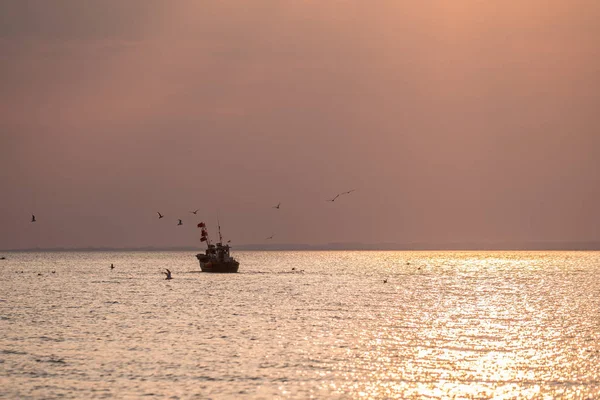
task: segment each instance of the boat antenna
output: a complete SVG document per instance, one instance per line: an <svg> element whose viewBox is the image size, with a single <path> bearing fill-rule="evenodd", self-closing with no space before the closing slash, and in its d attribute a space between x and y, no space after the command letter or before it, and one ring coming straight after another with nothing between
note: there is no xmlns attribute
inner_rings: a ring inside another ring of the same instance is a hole
<svg viewBox="0 0 600 400"><path fill-rule="evenodd" d="M222 237L220 227L219 218L217 214L218 233L219 235L219 243L222 243Z"/></svg>

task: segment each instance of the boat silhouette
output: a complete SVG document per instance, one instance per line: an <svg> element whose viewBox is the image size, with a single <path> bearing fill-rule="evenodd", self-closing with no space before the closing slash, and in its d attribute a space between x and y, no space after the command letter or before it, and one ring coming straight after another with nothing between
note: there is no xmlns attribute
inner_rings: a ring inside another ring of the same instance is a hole
<svg viewBox="0 0 600 400"><path fill-rule="evenodd" d="M200 253L196 255L197 259L199 260L200 266L202 272L217 273L238 273L239 262L230 255L230 247L228 243L223 244L223 242L220 230L220 224L218 228L219 240L215 245L211 243L206 227L206 223L202 222L197 225L202 229L200 242L206 242L207 248L204 253Z"/></svg>

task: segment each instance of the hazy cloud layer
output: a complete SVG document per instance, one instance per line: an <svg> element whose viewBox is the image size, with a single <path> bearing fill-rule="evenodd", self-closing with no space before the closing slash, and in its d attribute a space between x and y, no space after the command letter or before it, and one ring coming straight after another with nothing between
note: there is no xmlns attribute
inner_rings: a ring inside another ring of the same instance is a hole
<svg viewBox="0 0 600 400"><path fill-rule="evenodd" d="M173 1L3 1L0 2L0 144L0 247L191 245L197 243L196 219L214 223L218 212L226 233L236 243L258 243L275 232L277 241L291 243L362 242L412 242L600 240L600 122L597 113L600 89L600 6L594 1L524 1L520 2L442 1ZM358 191L331 204L324 201L335 193L354 188ZM28 223L31 212L39 218L35 224ZM197 218L187 211L201 208ZM177 218L184 219L184 227L176 227ZM158 222L156 210L167 216ZM270 208L281 200L281 210Z"/></svg>

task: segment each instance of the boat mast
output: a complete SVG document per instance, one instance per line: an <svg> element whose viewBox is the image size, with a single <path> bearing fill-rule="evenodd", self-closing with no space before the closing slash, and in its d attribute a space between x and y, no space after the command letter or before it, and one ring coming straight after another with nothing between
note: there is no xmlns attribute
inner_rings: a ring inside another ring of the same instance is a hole
<svg viewBox="0 0 600 400"><path fill-rule="evenodd" d="M219 237L219 243L223 244L222 243L222 238L221 233L219 219L217 214L218 233Z"/></svg>

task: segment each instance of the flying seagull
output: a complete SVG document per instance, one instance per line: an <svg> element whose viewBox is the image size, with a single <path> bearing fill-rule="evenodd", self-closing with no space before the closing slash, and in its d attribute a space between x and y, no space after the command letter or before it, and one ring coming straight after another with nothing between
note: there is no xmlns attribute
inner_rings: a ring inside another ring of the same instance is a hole
<svg viewBox="0 0 600 400"><path fill-rule="evenodd" d="M334 198L330 199L329 199L326 201L333 202L339 197L344 195L349 194L355 191L355 189L353 189L351 190L337 194Z"/></svg>
<svg viewBox="0 0 600 400"><path fill-rule="evenodd" d="M191 211L189 212L195 215L196 215L199 210L199 209L194 210L196 211Z"/></svg>
<svg viewBox="0 0 600 400"><path fill-rule="evenodd" d="M272 208L279 209L280 209L281 202L280 201L277 205L272 207Z"/></svg>
<svg viewBox="0 0 600 400"><path fill-rule="evenodd" d="M35 215L32 214L31 222L36 222L36 218Z"/></svg>
<svg viewBox="0 0 600 400"><path fill-rule="evenodd" d="M160 219L164 217L160 212L157 212L159 220Z"/></svg>
<svg viewBox="0 0 600 400"><path fill-rule="evenodd" d="M178 226L183 225L182 220L180 219L178 219L178 225L177 223Z"/></svg>
<svg viewBox="0 0 600 400"><path fill-rule="evenodd" d="M171 272L169 269L166 269L166 272L163 272L166 276L165 280L170 280L172 279Z"/></svg>
<svg viewBox="0 0 600 400"><path fill-rule="evenodd" d="M270 237L265 238L265 240L269 240L273 239L274 235L275 234L271 235Z"/></svg>

